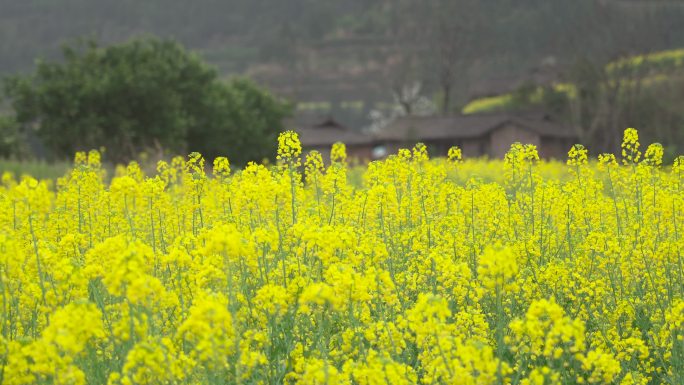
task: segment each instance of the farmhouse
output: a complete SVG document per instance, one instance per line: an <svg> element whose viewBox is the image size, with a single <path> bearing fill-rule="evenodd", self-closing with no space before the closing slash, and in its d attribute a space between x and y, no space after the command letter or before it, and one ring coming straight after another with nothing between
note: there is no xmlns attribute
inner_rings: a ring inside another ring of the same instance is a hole
<svg viewBox="0 0 684 385"><path fill-rule="evenodd" d="M330 118L315 124L306 125L295 130L299 133L304 152L315 150L320 151L324 159L328 159L332 144L339 141L346 144L348 156L363 161L374 160L396 152L401 148L410 148L418 142L425 143L431 156L445 156L450 147L457 146L462 149L464 157L477 157L502 158L514 142L536 145L541 157L548 158L565 159L568 149L578 140L571 126L555 121L547 115L473 114L467 115L417 117L399 118L376 132L364 133L349 128Z"/></svg>
<svg viewBox="0 0 684 385"><path fill-rule="evenodd" d="M564 159L569 149L578 139L570 126L554 121L547 115L527 116L519 116L503 114L474 114L468 115L418 117L407 117L398 119L374 134L375 144L385 146L387 153L395 153L399 148L411 146L417 142L422 142L427 145L429 153L434 156L445 155L451 146L457 146L462 149L464 157L479 157L502 158L514 142L536 145L541 157Z"/></svg>

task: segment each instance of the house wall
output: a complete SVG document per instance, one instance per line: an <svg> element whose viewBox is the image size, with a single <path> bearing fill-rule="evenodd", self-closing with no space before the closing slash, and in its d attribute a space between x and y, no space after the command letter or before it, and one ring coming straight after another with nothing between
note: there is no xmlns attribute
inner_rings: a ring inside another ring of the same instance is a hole
<svg viewBox="0 0 684 385"><path fill-rule="evenodd" d="M449 149L453 146L458 146L462 151L463 156L469 158L475 158L488 155L489 147L489 136L469 139L450 139L423 141L428 148L430 157L446 157ZM390 143L382 143L390 154L396 154L400 148L412 149L415 144L395 142Z"/></svg>
<svg viewBox="0 0 684 385"><path fill-rule="evenodd" d="M422 142L427 146L428 153L430 157L440 157L444 156L448 153L448 149L453 145L450 141L444 141L432 140L430 141L426 141Z"/></svg>
<svg viewBox="0 0 684 385"><path fill-rule="evenodd" d="M462 147L462 145L460 141L452 139L445 139L441 140L433 140L423 142L427 145L429 155L431 158L438 157L446 157L450 148L454 146Z"/></svg>
<svg viewBox="0 0 684 385"><path fill-rule="evenodd" d="M450 147L454 145L458 145L460 144L449 140L439 141L416 140L415 142L406 142L392 141L377 143L377 146L381 146L385 148L386 154L387 156L392 155L396 155L401 148L412 150L415 145L419 142L424 143L428 149L428 153L431 158L438 157L442 157L446 156Z"/></svg>
<svg viewBox="0 0 684 385"><path fill-rule="evenodd" d="M463 150L464 143L466 143L462 140L452 139L441 139L437 140L422 141L427 147L429 156L432 158L439 157L446 157L450 148L456 146ZM476 141L470 142L472 141L467 142L469 150L470 148L474 149L471 156L475 157L482 154L477 153L483 140ZM408 146L405 148L413 148Z"/></svg>
<svg viewBox="0 0 684 385"><path fill-rule="evenodd" d="M378 145L384 146L386 151L387 155L390 155L397 154L398 150L402 148L411 148L410 146L402 142L383 142L385 143L381 143Z"/></svg>
<svg viewBox="0 0 684 385"><path fill-rule="evenodd" d="M360 161L368 161L372 160L372 154L373 146L369 144L368 145L364 144L365 145L346 145L347 158L350 160L354 159ZM308 146L303 148L303 162L306 156L310 151L314 150L319 151L321 155L325 164L329 164L332 145L328 146Z"/></svg>
<svg viewBox="0 0 684 385"><path fill-rule="evenodd" d="M539 135L529 130L523 129L514 125L505 125L491 132L490 137L490 143L489 154L491 158L503 158L510 148L511 144L518 142L525 144L531 144L535 145L539 148L541 143L541 139Z"/></svg>
<svg viewBox="0 0 684 385"><path fill-rule="evenodd" d="M554 159L563 160L567 159L567 154L574 142L573 140L564 138L542 137L541 142L539 149L540 158L541 157L548 159L552 158Z"/></svg>
<svg viewBox="0 0 684 385"><path fill-rule="evenodd" d="M372 160L372 151L374 147L373 145L367 145L349 145L346 147L348 159L352 160L352 159L360 161L365 162Z"/></svg>
<svg viewBox="0 0 684 385"><path fill-rule="evenodd" d="M314 146L310 147L304 147L303 150L303 154L302 161L304 162L306 158L306 156L309 152L314 150L318 151L321 155L324 163L327 164L331 163L330 162L330 158L331 148L330 146Z"/></svg>
<svg viewBox="0 0 684 385"><path fill-rule="evenodd" d="M489 151L490 145L488 136L476 138L452 140L448 139L436 141L423 141L428 147L430 157L447 157L448 149L453 146L458 146L462 151L463 156L467 158L474 158L489 155ZM402 148L411 149L415 143L411 144L400 142L386 142L377 144L384 146L388 155L395 154Z"/></svg>
<svg viewBox="0 0 684 385"><path fill-rule="evenodd" d="M466 139L462 141L461 146L462 154L464 158L475 158L484 156L489 154L489 136L479 137L481 138Z"/></svg>

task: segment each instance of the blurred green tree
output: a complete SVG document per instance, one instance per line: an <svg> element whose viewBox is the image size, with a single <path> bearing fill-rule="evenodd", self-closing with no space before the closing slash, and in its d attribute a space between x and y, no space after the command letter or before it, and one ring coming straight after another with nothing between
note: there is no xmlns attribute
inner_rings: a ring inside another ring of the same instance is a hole
<svg viewBox="0 0 684 385"><path fill-rule="evenodd" d="M21 140L20 134L15 120L10 116L0 114L0 158L20 158L24 155L26 150L24 144Z"/></svg>
<svg viewBox="0 0 684 385"><path fill-rule="evenodd" d="M273 145L275 136L283 129L282 119L291 113L291 106L245 79L235 79L225 82L219 79L216 70L175 42L146 37L106 47L99 47L92 41L84 41L63 48L63 60L56 62L39 61L34 73L6 78L4 90L15 112L17 124L36 128L38 136L55 158L71 157L75 151L106 146L109 159L119 162L134 158L141 151L184 153L198 151L209 157L227 154L236 165L274 155Z"/></svg>

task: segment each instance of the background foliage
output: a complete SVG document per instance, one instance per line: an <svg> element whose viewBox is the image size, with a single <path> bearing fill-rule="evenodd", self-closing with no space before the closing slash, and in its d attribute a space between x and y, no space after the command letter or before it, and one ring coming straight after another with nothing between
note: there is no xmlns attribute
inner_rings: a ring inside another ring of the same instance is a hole
<svg viewBox="0 0 684 385"><path fill-rule="evenodd" d="M59 43L84 36L91 36L106 44L124 41L141 33L176 39L217 67L221 76L245 75L289 98L306 103L325 103L326 107L315 113L330 113L352 126L368 124L368 112L391 102L393 89L402 84L422 83L425 95L436 100L441 110L458 111L470 98L511 91L525 81L540 81L568 68L581 56L589 57L597 65L626 56L683 47L684 40L684 3L679 0L658 1L638 0L495 0L486 2L469 0L292 0L285 2L274 0L199 0L191 2L176 0L153 0L142 2L102 0L3 1L0 13L0 73L29 72L36 57L59 58Z"/></svg>
<svg viewBox="0 0 684 385"><path fill-rule="evenodd" d="M64 61L39 61L33 74L11 76L5 83L5 91L16 114L16 121L41 139L50 156L58 158L70 157L75 151L105 146L113 160L131 159L144 150L162 155L165 150L177 153L197 150L212 157L220 153L233 153L237 163L261 159L274 152L271 145L282 128L282 119L289 114L289 106L246 79L219 80L216 70L175 42L150 38L142 38L101 48L90 40L63 49Z"/></svg>

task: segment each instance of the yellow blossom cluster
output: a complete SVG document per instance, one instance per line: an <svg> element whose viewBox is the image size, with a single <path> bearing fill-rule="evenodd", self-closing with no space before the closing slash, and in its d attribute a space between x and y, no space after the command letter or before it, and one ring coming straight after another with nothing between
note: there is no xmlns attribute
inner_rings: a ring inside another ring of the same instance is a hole
<svg viewBox="0 0 684 385"><path fill-rule="evenodd" d="M278 138L278 165L251 164L236 170L224 156L208 163L197 153L158 164L156 175L146 176L135 162L118 168L113 176L106 175L98 152L77 153L72 171L55 181L3 174L0 187L0 384L36 384L359 384L523 384L684 384L684 157L676 158L672 167L663 164L663 146L654 143L641 152L637 130L627 129L620 155L601 154L595 162L584 145L571 146L566 163L540 161L536 146L514 143L503 161L463 160L460 148L452 147L446 159L431 159L424 144L361 167L352 167L343 144L334 145L327 160L317 150L304 155L297 134L287 131Z"/></svg>

